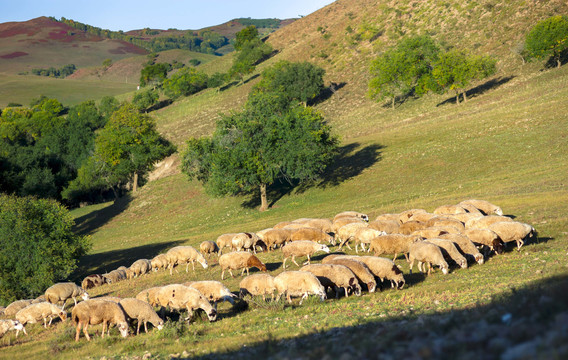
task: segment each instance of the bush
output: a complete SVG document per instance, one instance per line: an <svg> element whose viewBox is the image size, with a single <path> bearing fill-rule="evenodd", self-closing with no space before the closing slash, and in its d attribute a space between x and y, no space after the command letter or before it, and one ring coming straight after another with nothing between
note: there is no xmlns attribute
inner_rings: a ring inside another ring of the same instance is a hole
<svg viewBox="0 0 568 360"><path fill-rule="evenodd" d="M529 58L538 58L551 57L556 63L557 67L561 67L561 60L563 53L568 50L568 17L557 15L544 20L536 24L527 35L525 42L526 44L526 50Z"/></svg>
<svg viewBox="0 0 568 360"><path fill-rule="evenodd" d="M43 293L46 288L59 281L67 278L76 267L76 262L78 258L86 253L90 247L89 238L85 236L75 235L72 230L74 222L67 209L57 202L52 200L38 199L34 197L19 197L8 195L0 195L0 303L5 304L14 300L35 297Z"/></svg>

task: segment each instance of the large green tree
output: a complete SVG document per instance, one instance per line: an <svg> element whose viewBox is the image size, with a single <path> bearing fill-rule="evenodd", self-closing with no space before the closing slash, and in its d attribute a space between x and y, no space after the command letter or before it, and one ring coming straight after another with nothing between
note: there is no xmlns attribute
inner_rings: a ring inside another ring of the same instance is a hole
<svg viewBox="0 0 568 360"><path fill-rule="evenodd" d="M236 51L233 60L233 64L229 72L232 77L240 79L242 81L245 75L252 73L255 69L257 64L268 57L272 52L272 47L258 38L258 32L255 27L252 25L245 28L236 34L237 38L235 45Z"/></svg>
<svg viewBox="0 0 568 360"><path fill-rule="evenodd" d="M174 99L183 96L188 96L207 88L208 76L204 73L198 71L194 68L183 68L164 81L163 86L164 93L168 96Z"/></svg>
<svg viewBox="0 0 568 360"><path fill-rule="evenodd" d="M72 230L74 223L73 218L65 207L52 200L38 199L31 197L19 197L0 194L0 302L4 305L14 300L39 296L53 283L66 279L76 267L77 259L86 253L90 247L89 238L74 234Z"/></svg>
<svg viewBox="0 0 568 360"><path fill-rule="evenodd" d="M541 21L534 26L527 35L525 41L526 51L529 58L535 58L539 59L547 57L551 57L556 63L559 68L561 65L561 57L564 52L568 51L568 16L557 15Z"/></svg>
<svg viewBox="0 0 568 360"><path fill-rule="evenodd" d="M132 181L133 191L136 191L139 176L144 174L151 169L154 163L175 152L175 146L162 137L158 132L154 120L149 116L141 113L131 104L125 103L116 111L112 115L105 126L96 135L94 152L84 165L79 171L79 175L70 185L64 194L66 198L71 199L79 197L84 193L86 189L98 190L111 189L118 198L118 189Z"/></svg>
<svg viewBox="0 0 568 360"><path fill-rule="evenodd" d="M260 191L261 204L260 211L268 209L267 186L282 178L304 180L316 178L332 160L339 140L331 134L331 128L326 124L322 114L314 109L296 104L289 104L282 94L277 92L257 92L250 97L243 111L226 116L217 122L216 129L211 138L192 139L188 141L187 147L182 156L182 171L191 177L202 181L210 193L219 195L245 193Z"/></svg>

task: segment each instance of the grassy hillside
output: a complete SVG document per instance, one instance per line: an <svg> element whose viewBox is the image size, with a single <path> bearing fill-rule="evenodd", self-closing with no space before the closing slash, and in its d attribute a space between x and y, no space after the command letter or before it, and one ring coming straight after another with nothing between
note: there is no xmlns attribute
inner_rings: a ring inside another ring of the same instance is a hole
<svg viewBox="0 0 568 360"><path fill-rule="evenodd" d="M273 208L263 213L257 212L258 199L246 197L209 198L199 184L178 173L148 183L136 194L113 203L100 204L74 210L78 231L92 235L93 251L82 259L72 279L77 281L87 274L108 271L141 258L150 258L178 244L198 246L202 240L213 240L222 233L260 230L282 221L305 217L330 217L343 210L356 210L368 213L370 218L417 207L432 211L435 207L471 198L487 199L501 206L505 213L534 226L539 231L539 242L491 258L484 264L443 275L438 271L429 277L408 273L408 265L402 257L396 260L404 272L408 283L403 291L391 290L328 301L307 300L302 306L253 302L246 310L244 305L220 304L220 319L212 324L198 318L189 328L174 320L162 331L120 340L116 332L110 338L74 343L72 325L56 323L53 330L31 325L29 337L4 336L0 351L6 357L44 358L46 353L57 358L140 357L147 352L154 358L201 356L208 358L297 358L339 357L344 358L406 357L421 358L562 358L566 356L567 283L568 173L568 66L541 72L541 64L522 65L506 47L518 41L531 22L567 8L563 2L536 3L529 8L518 2L499 3L481 0L467 7L439 1L339 1L274 33L269 40L282 51L263 67L279 59L314 59L328 70L328 81L347 83L335 94L318 105L343 141L341 154L319 183L307 188L274 188L268 196ZM393 25L398 18L405 19L401 26L434 31L450 43L474 44L481 35L492 45L482 45L483 51L500 55L502 71L495 79L471 91L468 102L457 107L449 96L432 95L402 104L394 111L365 99L367 60L385 44L395 40ZM219 113L240 107L254 81L218 92L210 90L187 98L155 113L160 131L181 146L188 137L209 134ZM220 268L213 258L208 269L168 274L162 272L92 290L92 295L133 296L147 287L196 279L220 279ZM364 40L347 45L359 25L373 20L372 26L384 27L384 34L372 41ZM258 254L273 276L281 272L281 251ZM214 72L229 65L230 57L203 65ZM223 281L233 291L238 292L240 277ZM493 26L496 20L506 21L508 28ZM332 34L326 39L319 27ZM344 31L349 24L353 32Z"/></svg>

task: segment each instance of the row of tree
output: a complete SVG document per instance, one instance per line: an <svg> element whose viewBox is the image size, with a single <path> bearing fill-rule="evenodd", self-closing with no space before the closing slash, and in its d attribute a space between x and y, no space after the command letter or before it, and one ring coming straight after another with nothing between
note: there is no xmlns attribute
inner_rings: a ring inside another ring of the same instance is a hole
<svg viewBox="0 0 568 360"><path fill-rule="evenodd" d="M77 67L73 64L69 64L59 68L50 67L46 69L38 68L31 69L31 72L33 75L53 77L60 78L64 78L74 73Z"/></svg>

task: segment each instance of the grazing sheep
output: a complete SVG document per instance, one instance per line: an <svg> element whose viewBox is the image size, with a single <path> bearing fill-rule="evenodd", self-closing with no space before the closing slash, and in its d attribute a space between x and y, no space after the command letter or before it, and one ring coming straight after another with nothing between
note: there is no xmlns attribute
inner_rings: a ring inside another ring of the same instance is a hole
<svg viewBox="0 0 568 360"><path fill-rule="evenodd" d="M424 212L413 213L412 216L407 220L410 221L417 221L426 223L432 218L438 216L438 215L432 213Z"/></svg>
<svg viewBox="0 0 568 360"><path fill-rule="evenodd" d="M24 330L24 326L19 322L20 321L7 319L8 320L0 320L0 338L4 336L8 331L11 331L16 330L18 335L19 331Z"/></svg>
<svg viewBox="0 0 568 360"><path fill-rule="evenodd" d="M447 234L448 232L442 228L438 228L434 227L435 228L430 228L419 230L416 231L411 234L414 235L418 235L425 239L434 238L438 237L443 234Z"/></svg>
<svg viewBox="0 0 568 360"><path fill-rule="evenodd" d="M200 245L200 251L204 256L206 255L210 255L219 252L219 248L215 242L211 241L203 241Z"/></svg>
<svg viewBox="0 0 568 360"><path fill-rule="evenodd" d="M161 288L157 295L157 299L161 306L178 310L187 309L188 313L186 320L190 321L195 310L200 309L204 310L206 313L210 322L216 320L217 316L217 312L205 297L197 289L179 284L170 284L172 285L167 285Z"/></svg>
<svg viewBox="0 0 568 360"><path fill-rule="evenodd" d="M33 299L26 299L24 300L17 300L13 302L6 307L4 311L4 315L8 317L14 317L18 311L32 304Z"/></svg>
<svg viewBox="0 0 568 360"><path fill-rule="evenodd" d="M45 292L45 297L47 302L52 303L59 304L59 301L63 303L62 309L64 308L66 303L67 299L72 298L76 307L77 303L76 298L80 296L84 300L88 300L89 296L87 292L82 288L71 282L66 283L57 283L48 288Z"/></svg>
<svg viewBox="0 0 568 360"><path fill-rule="evenodd" d="M400 214L393 214L387 213L389 214L382 214L377 216L375 220L376 221L385 221L383 220L390 221L394 221L399 222L399 220Z"/></svg>
<svg viewBox="0 0 568 360"><path fill-rule="evenodd" d="M454 226L433 226L426 229L439 231L443 232L440 234L461 234L462 231L465 231L459 229Z"/></svg>
<svg viewBox="0 0 568 360"><path fill-rule="evenodd" d="M186 272L188 272L189 263L191 263L194 271L195 271L194 261L196 261L200 263L204 269L208 267L207 261L196 249L191 246L177 246L172 248L166 252L166 257L168 261L168 267L170 270L170 275L172 275L172 271L175 266L181 264L186 263Z"/></svg>
<svg viewBox="0 0 568 360"><path fill-rule="evenodd" d="M495 223L500 222L511 222L515 221L511 218L506 216L492 215L482 216L468 220L464 226L468 229L484 229L489 228L489 226Z"/></svg>
<svg viewBox="0 0 568 360"><path fill-rule="evenodd" d="M405 235L409 235L416 231L428 228L429 227L426 223L419 221L410 220L400 225L398 234L399 233Z"/></svg>
<svg viewBox="0 0 568 360"><path fill-rule="evenodd" d="M282 229L288 229L292 230L295 229L299 229L307 227L304 223L291 222L286 226Z"/></svg>
<svg viewBox="0 0 568 360"><path fill-rule="evenodd" d="M293 221L283 221L278 223L271 228L276 229L280 229L285 228L294 223Z"/></svg>
<svg viewBox="0 0 568 360"><path fill-rule="evenodd" d="M268 274L254 274L246 277L239 283L240 292L239 294L240 298L244 298L247 295L253 296L257 296L262 295L264 301L266 301L265 295L270 295L272 300L274 300L274 293L276 289L274 282L274 278Z"/></svg>
<svg viewBox="0 0 568 360"><path fill-rule="evenodd" d="M141 275L143 275L151 271L152 269L152 265L150 260L146 259L140 259L138 260L137 260L131 265L129 269L131 273L130 277L129 278L137 277Z"/></svg>
<svg viewBox="0 0 568 360"><path fill-rule="evenodd" d="M441 215L458 214L467 213L466 209L458 205L443 205L438 207L432 212L437 215Z"/></svg>
<svg viewBox="0 0 568 360"><path fill-rule="evenodd" d="M287 259L291 256L293 263L299 266L295 260L295 257L307 256L307 264L311 263L310 262L310 256L318 251L322 251L329 254L329 248L325 245L316 243L316 242L308 240L299 240L286 244L282 249L283 257L283 268L286 268L285 264Z"/></svg>
<svg viewBox="0 0 568 360"><path fill-rule="evenodd" d="M369 220L368 215L366 214L354 211L345 211L335 215L335 216L333 220L334 222L340 218L347 217L354 217L359 218L366 222L370 221Z"/></svg>
<svg viewBox="0 0 568 360"><path fill-rule="evenodd" d="M233 252L222 255L219 259L219 265L222 269L222 273L221 280L225 279L224 278L224 274L225 270L229 270L231 277L234 277L231 270L243 269L241 275L242 276L246 270L248 276L250 267L255 267L264 272L267 271L266 266L254 255L250 253L240 251L242 252Z"/></svg>
<svg viewBox="0 0 568 360"><path fill-rule="evenodd" d="M327 219L322 219L316 218L314 219L310 219L303 224L307 226L307 227L311 227L319 229L324 232L327 233L332 233L333 231L333 223L331 220Z"/></svg>
<svg viewBox="0 0 568 360"><path fill-rule="evenodd" d="M468 221L475 218L482 216L481 213L471 213L467 212L469 213L451 214L447 214L443 216L462 222L464 224Z"/></svg>
<svg viewBox="0 0 568 360"><path fill-rule="evenodd" d="M462 202L457 205L460 206L466 210L468 214L472 215L483 216L484 214L476 207L471 204Z"/></svg>
<svg viewBox="0 0 568 360"><path fill-rule="evenodd" d="M266 241L264 240L264 236L267 231L274 229L272 228L267 228L256 232L256 234L266 245Z"/></svg>
<svg viewBox="0 0 568 360"><path fill-rule="evenodd" d="M340 228L346 225L353 223L357 223L362 224L368 227L368 223L363 220L359 218L353 217L343 217L334 221L332 227L333 231L336 235L336 239L337 238L337 234Z"/></svg>
<svg viewBox="0 0 568 360"><path fill-rule="evenodd" d="M300 304L301 305L304 299L311 295L316 295L320 297L321 301L325 301L326 297L325 289L316 276L309 272L305 271L284 271L274 278L274 283L278 293L278 301L283 294L286 294L287 301L291 304L291 297L301 297Z"/></svg>
<svg viewBox="0 0 568 360"><path fill-rule="evenodd" d="M505 244L494 231L487 229L468 229L464 231L463 235L467 236L475 245L479 246L483 246L490 251L493 251L498 254L502 254L504 250Z"/></svg>
<svg viewBox="0 0 568 360"><path fill-rule="evenodd" d="M16 313L15 318L24 326L28 323L35 323L43 320L44 329L52 323L53 317L59 316L62 321L65 321L67 318L67 313L56 305L45 302L40 303L32 304L21 310ZM25 335L27 333L24 327L23 331ZM46 322L49 318L49 323ZM16 335L18 335L18 331Z"/></svg>
<svg viewBox="0 0 568 360"><path fill-rule="evenodd" d="M423 272L422 264L426 262L428 269L428 275L430 275L432 266L435 265L439 266L441 269L443 274L448 274L448 265L443 256L440 247L434 244L427 241L418 241L420 242L413 243L410 247L409 257L410 267L410 272L411 274L415 259L418 261L418 268L420 272Z"/></svg>
<svg viewBox="0 0 568 360"><path fill-rule="evenodd" d="M355 238L354 237L356 232L359 228L365 228L369 226L367 223L360 221L357 222L349 223L342 226L336 231L336 238L339 242L339 251L345 244L350 250L349 241Z"/></svg>
<svg viewBox="0 0 568 360"><path fill-rule="evenodd" d="M460 251L465 254L473 257L478 264L484 264L484 258L477 248L469 238L463 235L457 234L445 234L440 236L440 238L449 240L455 243L455 244Z"/></svg>
<svg viewBox="0 0 568 360"><path fill-rule="evenodd" d="M330 260L337 259L351 259L363 262L374 276L382 281L389 280L391 284L391 287L395 287L400 290L404 287L405 281L403 273L397 265L392 260L385 258L373 256L340 255L330 255L326 257Z"/></svg>
<svg viewBox="0 0 568 360"><path fill-rule="evenodd" d="M108 281L106 277L100 274L92 274L84 278L81 284L81 287L86 290L106 284Z"/></svg>
<svg viewBox="0 0 568 360"><path fill-rule="evenodd" d="M370 244L373 239L379 236L386 235L386 232L376 230L371 228L363 227L365 228L359 228L355 230L354 236L355 244L356 244L355 249L357 253L359 244L364 252L365 250L364 244Z"/></svg>
<svg viewBox="0 0 568 360"><path fill-rule="evenodd" d="M531 225L519 222L513 221L515 222L498 222L490 225L488 229L495 232L504 243L515 241L517 246L517 250L520 251L520 249L523 245L525 240L534 236L537 237L536 230Z"/></svg>
<svg viewBox="0 0 568 360"><path fill-rule="evenodd" d="M122 269L116 269L102 275L107 279L108 284L109 283L116 283L120 281L125 280L127 277L126 271Z"/></svg>
<svg viewBox="0 0 568 360"><path fill-rule="evenodd" d="M394 220L374 220L376 221L369 222L368 227L376 230L385 232L387 234L399 233L400 224L398 221Z"/></svg>
<svg viewBox="0 0 568 360"><path fill-rule="evenodd" d="M168 261L165 253L163 254L159 254L150 260L152 269L152 271L157 271L161 269L166 269L168 265Z"/></svg>
<svg viewBox="0 0 568 360"><path fill-rule="evenodd" d="M72 311L72 321L77 325L76 332L75 341L79 340L81 328L82 327L86 338L90 342L90 337L88 333L88 326L102 323L103 327L101 335L103 339L108 325L116 324L123 338L128 336L128 324L126 320L126 315L120 306L114 302L103 300L93 299L91 300L87 300L74 307Z"/></svg>
<svg viewBox="0 0 568 360"><path fill-rule="evenodd" d="M330 235L326 232L320 229L316 228L308 227L297 229L293 231L290 237L291 241L306 240L310 240L319 243L323 242L328 243L335 245L335 241L334 237Z"/></svg>
<svg viewBox="0 0 568 360"><path fill-rule="evenodd" d="M267 248L263 240L258 236L254 233L239 233L232 238L232 248L237 251L246 250L252 250L255 255L256 253L256 247L259 246L266 252Z"/></svg>
<svg viewBox="0 0 568 360"><path fill-rule="evenodd" d="M359 282L366 285L369 292L375 292L376 288L376 281L373 274L372 274L367 266L362 262L356 259L350 258L350 259L338 257L333 257L330 259L327 257L322 260L322 264L328 264L343 265L349 268L356 276Z"/></svg>
<svg viewBox="0 0 568 360"><path fill-rule="evenodd" d="M156 286L158 287L154 287L146 289L137 294L135 298L142 301L146 302L152 306L159 306L159 302L157 298L157 295L160 290L163 286Z"/></svg>
<svg viewBox="0 0 568 360"><path fill-rule="evenodd" d="M400 213L398 219L399 223L403 224L404 223L410 220L415 214L422 213L427 213L427 211L423 209L409 209L411 210L407 210Z"/></svg>
<svg viewBox="0 0 568 360"><path fill-rule="evenodd" d="M331 264L312 264L301 267L300 271L307 271L315 275L322 285L326 288L333 288L337 299L339 296L339 288L343 289L347 298L350 290L359 297L361 294L361 287L354 273L347 267L343 265Z"/></svg>
<svg viewBox="0 0 568 360"><path fill-rule="evenodd" d="M427 227L453 227L457 228L460 232L466 229L463 223L457 220L447 217L442 216L438 216L431 219L427 222Z"/></svg>
<svg viewBox="0 0 568 360"><path fill-rule="evenodd" d="M285 244L285 243L290 241L291 236L292 232L292 229L280 228L282 229L273 229L269 230L264 233L263 241L264 241L269 251L274 247Z"/></svg>
<svg viewBox="0 0 568 360"><path fill-rule="evenodd" d="M229 247L232 248L232 238L236 235L238 235L235 233L226 233L228 234L223 234L218 237L216 241L219 250L218 253L218 257L222 255L222 252L225 247Z"/></svg>
<svg viewBox="0 0 568 360"><path fill-rule="evenodd" d="M494 214L502 216L503 212L501 208L487 201L483 200L469 199L471 200L466 200L459 203L458 205L462 206L462 204L471 205L473 206L482 212L487 215Z"/></svg>
<svg viewBox="0 0 568 360"><path fill-rule="evenodd" d="M47 301L45 299L45 295L41 295L36 298L32 300L32 304L34 304L43 302Z"/></svg>
<svg viewBox="0 0 568 360"><path fill-rule="evenodd" d="M408 261L408 254L410 245L415 242L423 240L421 236L415 235L390 234L382 236L376 238L371 241L370 251L373 251L375 256L379 256L383 254L394 254L393 262L397 257L399 253L403 253L405 257Z"/></svg>
<svg viewBox="0 0 568 360"><path fill-rule="evenodd" d="M145 331L147 334L147 323L149 322L160 331L163 328L164 322L153 309L152 306L145 302L138 299L132 298L125 298L120 300L119 304L128 318L137 320L137 328L136 335L138 335L140 328L143 322Z"/></svg>
<svg viewBox="0 0 568 360"><path fill-rule="evenodd" d="M429 242L434 244L438 246L442 249L442 253L446 259L448 258L452 260L459 266L463 269L469 267L466 258L461 254L452 241L445 239L435 238L426 240Z"/></svg>
<svg viewBox="0 0 568 360"><path fill-rule="evenodd" d="M217 307L217 302L222 301L227 301L233 305L235 304L233 298L237 298L225 285L218 281L210 280L205 281L192 281L184 283L183 285L192 287L196 289L201 292L204 297L214 304L215 310Z"/></svg>

